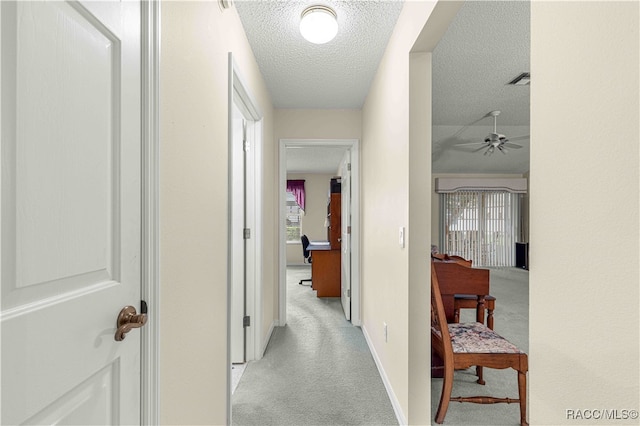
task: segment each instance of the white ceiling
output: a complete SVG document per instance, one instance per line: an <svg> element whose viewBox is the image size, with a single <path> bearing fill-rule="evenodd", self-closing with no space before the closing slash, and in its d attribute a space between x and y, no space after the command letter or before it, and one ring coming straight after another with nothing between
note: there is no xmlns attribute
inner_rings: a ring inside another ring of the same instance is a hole
<svg viewBox="0 0 640 426"><path fill-rule="evenodd" d="M454 144L481 140L494 128L492 118L482 118L490 111L499 109L498 131L509 137L527 135L529 131L529 86L508 86L508 82L521 73L530 71L529 55L530 11L529 1L466 1L433 53L433 171L437 173L523 173L529 170L529 139L518 141L524 147L504 155L497 153L489 157ZM324 109L361 108L402 6L402 1L264 0L235 0L236 7L276 108L319 108ZM301 38L298 27L301 11L313 4L329 5L336 11L340 28L337 38L324 45L314 45ZM300 172L315 170L331 173L337 169L339 158L334 165L328 154L317 151L305 156L305 149L296 149L288 165ZM326 154L325 165L319 165Z"/></svg>
<svg viewBox="0 0 640 426"><path fill-rule="evenodd" d="M280 0L276 1L242 0L235 3L251 46L276 108L358 109L362 107L370 85L402 6L402 1ZM314 4L328 5L336 11L339 28L337 36L330 43L315 45L303 39L299 30L300 17L303 10Z"/></svg>

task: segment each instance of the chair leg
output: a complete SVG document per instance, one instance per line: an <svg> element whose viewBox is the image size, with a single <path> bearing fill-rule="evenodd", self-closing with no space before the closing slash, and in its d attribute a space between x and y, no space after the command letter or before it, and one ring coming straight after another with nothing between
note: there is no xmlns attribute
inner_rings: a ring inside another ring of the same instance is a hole
<svg viewBox="0 0 640 426"><path fill-rule="evenodd" d="M527 407L526 376L526 372L518 371L518 390L519 394L520 416L520 422L521 426L528 426L528 423L526 419L527 413Z"/></svg>
<svg viewBox="0 0 640 426"><path fill-rule="evenodd" d="M477 383L481 385L485 385L485 382L483 378L483 367L481 366L476 366L476 374L478 378L477 381Z"/></svg>
<svg viewBox="0 0 640 426"><path fill-rule="evenodd" d="M436 423L441 424L443 423L447 412L453 386L454 369L445 367L442 391L440 400L435 419Z"/></svg>
<svg viewBox="0 0 640 426"><path fill-rule="evenodd" d="M490 308L488 309L487 310L488 314L487 319L487 325L492 331L494 327L494 318L493 314L494 310Z"/></svg>

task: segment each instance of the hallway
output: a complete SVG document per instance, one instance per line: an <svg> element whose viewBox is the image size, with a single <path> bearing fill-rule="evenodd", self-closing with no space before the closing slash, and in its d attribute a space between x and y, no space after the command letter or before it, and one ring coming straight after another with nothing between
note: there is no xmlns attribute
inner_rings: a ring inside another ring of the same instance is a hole
<svg viewBox="0 0 640 426"><path fill-rule="evenodd" d="M353 326L345 320L339 298L318 299L309 287L298 285L300 279L309 277L311 272L308 266L287 268L288 325L275 329L263 359L249 363L232 398L233 408L232 419L233 425L396 425L397 420L385 389L360 328Z"/></svg>

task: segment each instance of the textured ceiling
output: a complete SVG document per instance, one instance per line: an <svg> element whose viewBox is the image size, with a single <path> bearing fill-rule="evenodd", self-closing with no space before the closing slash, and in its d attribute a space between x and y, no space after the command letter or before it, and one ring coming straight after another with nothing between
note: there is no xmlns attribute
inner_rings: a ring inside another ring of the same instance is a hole
<svg viewBox="0 0 640 426"><path fill-rule="evenodd" d="M389 38L402 7L402 1L367 1L295 0L261 1L242 0L235 3L246 33L276 108L318 108L322 109L349 108L361 109ZM335 39L323 45L315 45L302 38L299 29L300 15L305 8L316 4L327 5L334 9L337 15L339 30Z"/></svg>
<svg viewBox="0 0 640 426"><path fill-rule="evenodd" d="M510 150L506 155L496 152L490 156L483 155L483 151L474 152L468 147L459 147L458 143L481 142L493 129L493 117L485 117L490 111L497 110L502 111L497 118L497 130L509 138L529 135L530 85L516 86L507 84L523 72L530 72L530 3L526 1L467 1L461 8L445 34L434 50L432 59L433 75L432 113L433 127L432 171L436 173L526 173L529 169L529 139L516 141L524 148Z"/></svg>
<svg viewBox="0 0 640 426"><path fill-rule="evenodd" d="M492 118L482 118L493 109L502 111L497 121L498 131L510 137L527 135L529 131L529 100L530 86L508 86L508 82L521 73L530 71L530 12L529 1L470 1L465 2L433 53L432 103L433 107L433 171L437 173L523 173L529 170L529 139L518 141L524 147L504 155L498 153L488 156L455 146L459 143L482 140L493 128ZM365 1L293 0L259 1L235 0L236 7L276 108L361 108L402 6L402 1ZM301 11L313 4L329 5L337 11L340 32L334 40L324 45L314 45L301 38L298 27ZM296 164L297 171L304 169L303 158L304 150L298 150ZM319 157L309 155L309 170L319 168Z"/></svg>

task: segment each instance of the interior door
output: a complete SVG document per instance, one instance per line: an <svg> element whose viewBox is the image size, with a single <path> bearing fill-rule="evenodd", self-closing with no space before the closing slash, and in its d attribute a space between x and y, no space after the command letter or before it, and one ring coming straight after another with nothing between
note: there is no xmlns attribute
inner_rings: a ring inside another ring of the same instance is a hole
<svg viewBox="0 0 640 426"><path fill-rule="evenodd" d="M343 309L347 320L351 320L351 201L350 150L347 150L343 158L341 165L341 240L341 297Z"/></svg>
<svg viewBox="0 0 640 426"><path fill-rule="evenodd" d="M243 323L246 307L245 250L244 230L245 226L245 160L244 142L246 131L246 123L242 113L234 102L232 114L232 168L231 172L232 178L232 184L231 203L232 207L231 216L231 243L232 247L231 258L231 281L232 285L231 306L231 363L244 363L246 358L246 330Z"/></svg>
<svg viewBox="0 0 640 426"><path fill-rule="evenodd" d="M132 304L140 313L141 269L141 193L140 6L138 2L18 2L0 3L2 109L1 196L1 388L1 424L138 424L140 420L140 395L141 347L140 330L133 330L119 343L114 338L117 317L122 308Z"/></svg>

